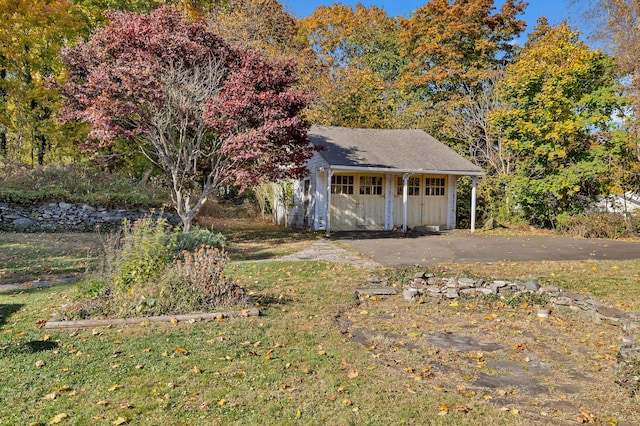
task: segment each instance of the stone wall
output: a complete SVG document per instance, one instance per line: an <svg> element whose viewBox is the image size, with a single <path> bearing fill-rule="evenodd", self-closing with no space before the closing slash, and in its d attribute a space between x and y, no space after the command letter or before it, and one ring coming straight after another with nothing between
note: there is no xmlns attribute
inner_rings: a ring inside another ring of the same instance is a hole
<svg viewBox="0 0 640 426"><path fill-rule="evenodd" d="M165 217L173 226L182 223L175 213L158 210L152 210L144 208L123 209L62 202L46 203L35 205L27 205L0 203L0 230L9 231L55 232L60 231L91 231L97 228L109 230L121 225L124 219L131 221L145 217Z"/></svg>

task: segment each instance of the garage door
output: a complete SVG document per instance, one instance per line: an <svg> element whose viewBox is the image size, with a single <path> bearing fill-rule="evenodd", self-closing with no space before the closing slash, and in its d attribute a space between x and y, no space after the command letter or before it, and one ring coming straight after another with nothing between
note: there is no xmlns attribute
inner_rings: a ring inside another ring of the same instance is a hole
<svg viewBox="0 0 640 426"><path fill-rule="evenodd" d="M344 175L334 174L331 181L331 230L380 230L384 228L384 175Z"/></svg>
<svg viewBox="0 0 640 426"><path fill-rule="evenodd" d="M407 216L407 226L412 227L423 225L434 225L447 226L447 176L413 176L408 179ZM394 225L401 226L403 218L403 181L402 177L396 177L394 204Z"/></svg>

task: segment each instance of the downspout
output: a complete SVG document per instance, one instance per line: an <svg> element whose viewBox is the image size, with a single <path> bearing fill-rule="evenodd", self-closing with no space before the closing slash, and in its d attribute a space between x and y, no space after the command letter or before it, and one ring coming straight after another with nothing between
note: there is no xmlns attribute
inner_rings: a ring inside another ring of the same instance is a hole
<svg viewBox="0 0 640 426"><path fill-rule="evenodd" d="M472 180L471 201L471 211L470 224L471 232L475 232L476 210L476 204L477 182L477 178L473 176Z"/></svg>
<svg viewBox="0 0 640 426"><path fill-rule="evenodd" d="M408 193L408 180L411 175L410 173L405 173L403 176L403 219L402 232L405 233L407 232L407 227Z"/></svg>

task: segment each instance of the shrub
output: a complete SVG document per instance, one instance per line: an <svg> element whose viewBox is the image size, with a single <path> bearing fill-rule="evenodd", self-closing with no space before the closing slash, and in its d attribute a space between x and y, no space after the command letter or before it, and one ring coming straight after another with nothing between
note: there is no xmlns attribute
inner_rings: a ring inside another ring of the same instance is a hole
<svg viewBox="0 0 640 426"><path fill-rule="evenodd" d="M202 241L222 244L224 237L205 230L196 230L195 235L185 240L193 244L200 243L200 248L192 252L185 250L179 253L175 250L178 234L172 231L164 220L143 219L124 226L120 234L109 234L103 241L105 254L101 271L78 285L75 303L65 308L62 314L65 318L120 317L181 314L195 312L210 312L221 307L246 306L249 299L242 288L223 274L228 261L228 255L220 248L203 245Z"/></svg>
<svg viewBox="0 0 640 426"><path fill-rule="evenodd" d="M197 227L186 233L181 233L177 235L175 249L179 252L185 251L194 252L203 246L214 247L219 249L223 249L226 243L225 237L220 233L215 233L206 229Z"/></svg>
<svg viewBox="0 0 640 426"><path fill-rule="evenodd" d="M170 232L168 223L163 219L155 220L147 218L136 221L132 224L125 223L123 230L122 246L119 253L113 257L115 262L113 266L113 281L117 289L121 291L129 291L132 286L139 285L152 280L160 276L172 261L171 253L173 252L174 238Z"/></svg>
<svg viewBox="0 0 640 426"><path fill-rule="evenodd" d="M597 212L588 212L588 213L576 215L568 217L562 217L558 224L558 229L562 232L574 236L578 236L588 238L608 238L613 239L634 236L638 234L638 230L634 218L626 219L623 215L615 213Z"/></svg>

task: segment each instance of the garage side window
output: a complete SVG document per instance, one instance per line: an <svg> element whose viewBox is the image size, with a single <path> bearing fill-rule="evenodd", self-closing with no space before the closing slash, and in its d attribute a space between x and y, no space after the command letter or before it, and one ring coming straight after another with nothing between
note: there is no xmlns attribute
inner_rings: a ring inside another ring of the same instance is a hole
<svg viewBox="0 0 640 426"><path fill-rule="evenodd" d="M382 176L360 176L360 180L359 193L362 195L382 195L383 184L382 183Z"/></svg>
<svg viewBox="0 0 640 426"><path fill-rule="evenodd" d="M444 196L446 193L446 178L426 178L425 183L425 189L426 187L425 196Z"/></svg>
<svg viewBox="0 0 640 426"><path fill-rule="evenodd" d="M354 194L354 176L339 176L333 175L331 179L331 194Z"/></svg>
<svg viewBox="0 0 640 426"><path fill-rule="evenodd" d="M410 177L408 180L408 196L420 196L420 178L416 177ZM403 178L398 176L397 181L397 195L403 195Z"/></svg>

